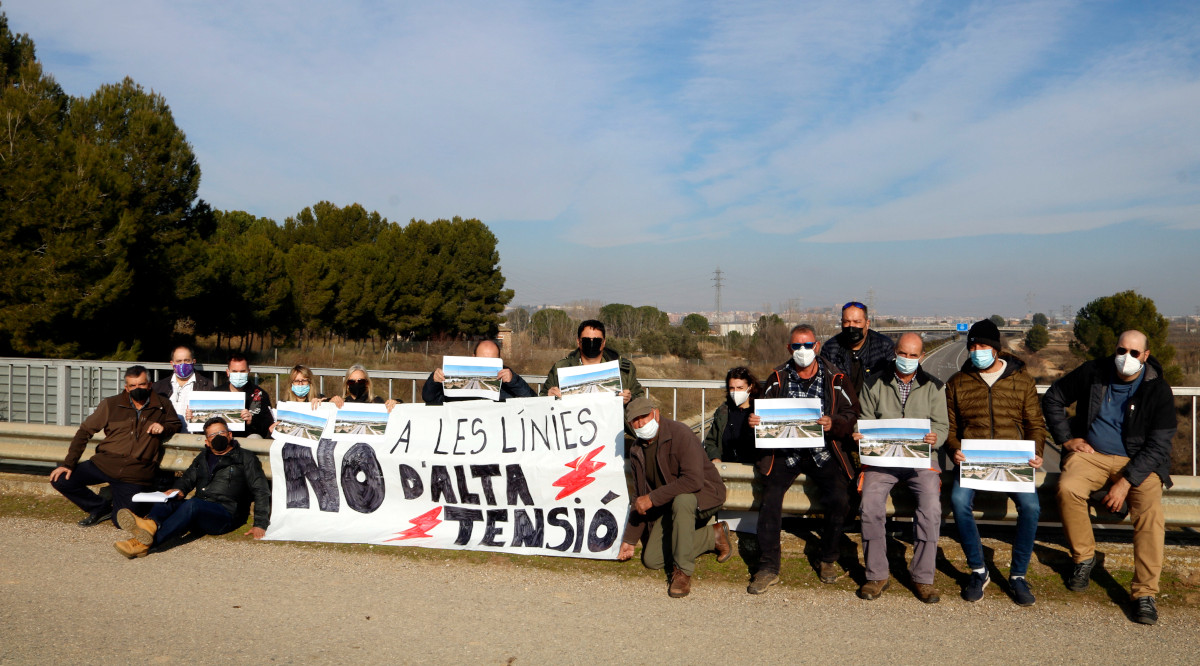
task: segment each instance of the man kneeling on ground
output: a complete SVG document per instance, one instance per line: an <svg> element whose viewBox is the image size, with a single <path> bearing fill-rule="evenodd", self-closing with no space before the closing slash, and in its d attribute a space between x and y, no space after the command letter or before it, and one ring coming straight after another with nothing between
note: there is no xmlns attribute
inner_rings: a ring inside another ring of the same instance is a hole
<svg viewBox="0 0 1200 666"><path fill-rule="evenodd" d="M732 553L727 522L708 525L725 501L726 489L718 471L708 458L699 440L686 425L662 417L647 397L637 397L628 404L625 417L637 440L628 452L634 498L618 560L625 561L633 557L635 545L649 528L649 533L643 542L642 561L647 568L660 570L671 565L669 597L677 598L689 595L696 560L703 552L716 551L718 563L727 561Z"/></svg>
<svg viewBox="0 0 1200 666"><path fill-rule="evenodd" d="M248 501L254 501L254 526L246 534L261 540L269 523L270 495L268 483L257 455L241 447L233 438L223 417L212 417L204 423L205 448L167 493L169 500L154 507L145 519L126 509L118 510L117 521L120 527L131 534L132 538L114 543L116 550L129 558L144 557L152 546L160 545L189 531L212 535L228 533L243 522L248 512ZM193 499L183 499L193 488L198 489Z"/></svg>

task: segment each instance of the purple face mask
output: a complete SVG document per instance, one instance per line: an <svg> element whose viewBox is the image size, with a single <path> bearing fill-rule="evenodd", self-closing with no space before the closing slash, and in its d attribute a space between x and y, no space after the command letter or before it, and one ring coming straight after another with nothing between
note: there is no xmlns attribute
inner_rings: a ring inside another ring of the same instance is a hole
<svg viewBox="0 0 1200 666"><path fill-rule="evenodd" d="M177 376L182 379L185 379L192 375L194 368L194 363L181 363L179 364L174 364L174 371Z"/></svg>

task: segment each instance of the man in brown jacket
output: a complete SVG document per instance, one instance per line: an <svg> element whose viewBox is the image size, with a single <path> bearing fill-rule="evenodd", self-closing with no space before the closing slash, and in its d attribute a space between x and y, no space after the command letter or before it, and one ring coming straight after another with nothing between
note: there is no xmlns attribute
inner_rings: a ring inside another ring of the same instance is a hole
<svg viewBox="0 0 1200 666"><path fill-rule="evenodd" d="M1035 445L1035 456L1028 462L1035 470L1041 466L1044 443L1047 434L1034 379L1025 371L1023 361L1002 351L999 328L991 320L980 320L970 328L967 340L970 359L947 381L946 394L949 429L946 441L947 451L960 466L966 459L961 449L963 439L1004 440L1032 440ZM955 470L951 495L955 522L971 574L963 596L967 601L976 602L982 599L984 589L990 581L983 557L982 547L973 512L974 489L961 487L959 470ZM1018 509L1017 527L1012 549L1009 580L1009 590L1018 606L1032 606L1036 600L1025 577L1033 549L1040 508L1036 493L1014 493L1008 494Z"/></svg>
<svg viewBox="0 0 1200 666"><path fill-rule="evenodd" d="M674 566L670 576L669 596L676 598L688 596L696 559L705 552L716 551L718 563L727 561L731 554L728 524L722 521L710 527L709 523L725 501L726 489L718 471L708 458L699 440L688 427L674 420L665 419L646 397L632 399L626 408L626 421L632 427L636 440L629 452L634 497L618 559L623 562L633 557L635 544L643 539L642 563L649 569L663 569L670 559Z"/></svg>
<svg viewBox="0 0 1200 666"><path fill-rule="evenodd" d="M152 391L146 367L135 365L126 370L124 378L125 391L101 401L96 409L81 425L71 443L66 457L50 476L52 486L67 498L90 514L78 523L85 527L99 523L123 508L138 510L131 498L137 493L147 491L163 457L162 443L181 430L182 425L170 401ZM89 461L78 462L92 436L102 430L106 434ZM104 499L87 487L108 482L112 495L112 501Z"/></svg>

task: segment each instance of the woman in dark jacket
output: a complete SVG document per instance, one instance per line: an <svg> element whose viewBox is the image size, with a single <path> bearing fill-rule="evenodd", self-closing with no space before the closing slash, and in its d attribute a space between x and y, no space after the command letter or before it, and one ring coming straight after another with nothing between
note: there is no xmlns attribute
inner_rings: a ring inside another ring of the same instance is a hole
<svg viewBox="0 0 1200 666"><path fill-rule="evenodd" d="M759 382L748 368L741 366L728 370L726 378L726 399L714 412L710 427L703 443L706 453L713 462L728 462L753 463L755 459L754 430L747 421L753 410L754 400L762 394Z"/></svg>

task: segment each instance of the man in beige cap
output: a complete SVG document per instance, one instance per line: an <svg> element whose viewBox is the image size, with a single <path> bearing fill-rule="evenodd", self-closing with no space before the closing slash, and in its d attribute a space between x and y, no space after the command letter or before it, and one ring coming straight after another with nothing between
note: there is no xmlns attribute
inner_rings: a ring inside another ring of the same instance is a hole
<svg viewBox="0 0 1200 666"><path fill-rule="evenodd" d="M703 553L716 551L718 563L727 561L731 555L728 524L721 521L710 527L709 523L725 501L726 489L718 471L708 458L699 440L688 427L676 421L663 418L648 398L638 397L628 403L625 417L636 438L629 452L633 501L618 559L624 562L633 556L635 543L643 539L642 562L649 569L663 569L671 562L669 597L680 598L689 594L696 559Z"/></svg>

